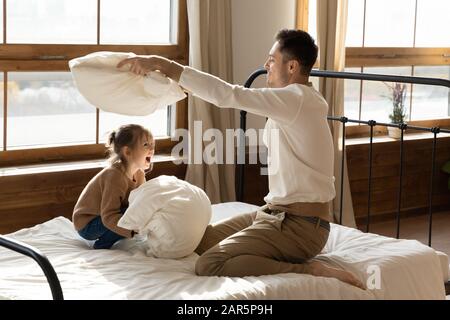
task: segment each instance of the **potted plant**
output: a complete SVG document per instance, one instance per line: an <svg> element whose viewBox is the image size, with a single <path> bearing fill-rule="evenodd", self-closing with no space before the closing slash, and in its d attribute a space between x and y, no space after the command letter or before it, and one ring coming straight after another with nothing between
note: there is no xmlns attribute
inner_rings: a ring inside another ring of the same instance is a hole
<svg viewBox="0 0 450 320"><path fill-rule="evenodd" d="M450 174L450 160L448 161L443 165L441 169L442 171L447 173ZM450 176L448 179L448 188L450 191Z"/></svg>
<svg viewBox="0 0 450 320"><path fill-rule="evenodd" d="M385 84L389 87L392 95L388 97L392 101L393 105L392 113L388 115L392 124L400 124L405 123L406 117L407 117L406 113L405 102L406 98L407 88L406 84L399 83L395 83L392 85ZM387 127L389 136L398 140L401 136L401 129L397 127Z"/></svg>

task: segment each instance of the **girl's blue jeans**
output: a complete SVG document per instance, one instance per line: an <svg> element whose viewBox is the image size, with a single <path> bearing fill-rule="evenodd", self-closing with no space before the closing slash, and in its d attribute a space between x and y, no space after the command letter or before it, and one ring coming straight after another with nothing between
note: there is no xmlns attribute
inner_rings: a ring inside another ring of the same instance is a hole
<svg viewBox="0 0 450 320"><path fill-rule="evenodd" d="M121 239L125 238L124 237L116 233L105 227L101 220L101 216L97 216L97 217L90 221L85 227L78 231L80 236L87 240L96 240L93 247L95 249L110 249L114 243ZM125 212L126 208L121 210L122 215Z"/></svg>

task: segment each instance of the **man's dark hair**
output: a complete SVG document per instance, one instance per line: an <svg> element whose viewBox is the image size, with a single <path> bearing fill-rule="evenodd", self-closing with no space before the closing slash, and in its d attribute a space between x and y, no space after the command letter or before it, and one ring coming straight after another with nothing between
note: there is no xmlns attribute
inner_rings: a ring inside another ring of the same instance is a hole
<svg viewBox="0 0 450 320"><path fill-rule="evenodd" d="M303 74L307 75L310 73L313 66L316 61L318 53L318 48L313 39L307 32L301 30L289 29L281 29L277 34L275 39L279 42L279 49L283 56L284 61L296 59L300 63Z"/></svg>

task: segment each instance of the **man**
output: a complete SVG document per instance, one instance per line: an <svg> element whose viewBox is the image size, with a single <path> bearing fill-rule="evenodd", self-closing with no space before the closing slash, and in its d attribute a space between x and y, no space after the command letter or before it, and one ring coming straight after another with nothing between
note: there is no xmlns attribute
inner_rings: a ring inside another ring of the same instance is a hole
<svg viewBox="0 0 450 320"><path fill-rule="evenodd" d="M330 228L329 203L335 196L333 169L334 152L332 138L327 122L328 105L321 95L309 84L309 74L317 58L318 49L310 35L304 31L283 29L278 33L265 65L267 72L267 88L251 89L227 83L218 78L159 56L137 57L121 61L118 66L130 65L130 71L142 75L157 69L167 75L193 94L219 107L237 108L268 118L265 128L264 141L268 149L269 160L269 192L265 199L267 205L254 213L241 215L209 226L196 252L201 255L196 264L197 275L222 276L254 276L293 272L335 278L363 289L363 283L349 272L330 267L313 258L321 252L327 241ZM279 135L269 134L276 129Z"/></svg>

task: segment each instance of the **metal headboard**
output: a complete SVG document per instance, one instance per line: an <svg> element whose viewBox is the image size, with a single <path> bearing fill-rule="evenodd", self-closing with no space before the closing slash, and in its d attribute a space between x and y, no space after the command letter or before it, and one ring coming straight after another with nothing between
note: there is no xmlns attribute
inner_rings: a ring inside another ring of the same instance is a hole
<svg viewBox="0 0 450 320"><path fill-rule="evenodd" d="M369 232L370 220L371 187L372 173L372 157L373 135L373 127L376 125L388 127L397 127L401 129L400 148L400 185L402 187L404 131L407 129L430 132L434 134L432 152L430 191L429 204L429 226L428 243L431 247L432 221L432 197L434 177L436 144L437 136L440 132L450 133L450 130L442 129L438 127L428 128L408 125L403 123L399 124L385 123L377 122L373 120L365 121L349 119L343 116L339 117L328 116L328 120L341 122L343 127L341 167L340 191L340 206L339 219L338 223L342 224L343 192L343 177L345 154L345 124L348 122L370 125L369 168L369 177L368 202L366 232ZM450 81L445 79L418 77L360 73L311 70L311 76L326 78L350 79L361 80L382 81L442 86L450 88ZM240 111L240 125L241 131L238 155L242 160L243 154L245 160L245 147L246 111ZM244 164L237 164L237 184L236 197L238 201L243 201L244 191ZM250 75L244 85L245 87L249 88L257 77L268 72L264 69L258 69ZM399 238L400 224L401 194L402 190L400 186L399 192L397 211L397 238Z"/></svg>

